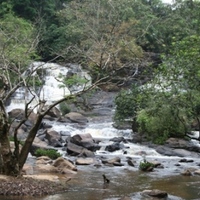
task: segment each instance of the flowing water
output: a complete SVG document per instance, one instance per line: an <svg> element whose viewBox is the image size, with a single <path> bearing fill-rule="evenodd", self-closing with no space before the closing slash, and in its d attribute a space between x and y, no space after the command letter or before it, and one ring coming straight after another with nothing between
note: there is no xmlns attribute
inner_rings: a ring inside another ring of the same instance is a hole
<svg viewBox="0 0 200 200"><path fill-rule="evenodd" d="M52 128L57 131L66 136L84 133L90 133L95 139L100 141L102 148L96 152L97 161L102 165L77 166L78 170L77 174L73 176L66 189L66 192L59 194L39 198L29 197L0 197L1 200L33 200L37 199L42 200L118 200L126 196L132 199L139 199L143 200L148 199L154 199L141 196L141 191L149 189L161 189L169 193L168 200L196 200L200 199L200 192L199 188L200 184L200 176L195 175L193 176L182 176L181 173L184 169L191 167L198 169L200 165L200 159L196 158L189 158L195 161L191 163L181 163L177 162L182 158L176 157L169 157L158 154L155 150L139 144L134 144L129 142L121 144L125 147L121 150L113 152L109 152L105 151L105 146L112 143L108 140L114 137L123 137L127 139L132 139L132 134L131 130L117 130L112 125L112 121L113 109L109 115L102 116L96 120L90 118L89 122L86 126L80 127L76 125L68 123L50 122L46 121L46 123L50 123L53 127ZM163 168L157 168L152 172L145 173L138 170L139 165L142 160L144 155L148 161L155 160L163 164ZM106 166L100 163L100 158L112 158L117 156L121 158L121 162L125 165L120 167L115 166L115 167ZM13 103L8 107L8 111L15 107L24 106L24 103L13 99ZM131 158L136 162L134 167L127 165L127 158ZM103 173L110 179L110 183L106 185L103 181ZM64 157L68 157L61 149L60 151ZM54 86L54 82L49 85L49 81L46 86ZM70 157L71 161L77 158ZM52 81L54 79L48 79Z"/></svg>
<svg viewBox="0 0 200 200"><path fill-rule="evenodd" d="M140 193L144 190L149 189L158 189L166 191L169 194L168 199L175 200L195 200L200 199L200 193L199 189L200 183L200 176L184 176L180 174L187 168L192 167L197 169L200 163L200 159L188 158L195 161L191 163L181 163L177 162L182 158L176 157L169 157L158 154L155 150L139 144L133 144L128 142L124 144L126 151L126 155L123 150L116 151L112 153L108 152L103 148L96 152L97 161L101 157L108 158L112 158L117 156L121 158L121 162L125 165L121 167L111 167L103 165L99 167L94 165L88 166L78 166L78 172L69 183L67 190L65 193L50 196L40 199L43 200L86 200L118 200L125 196L134 199L139 199L143 200L152 198L143 197ZM79 133L89 133L96 139L100 139L103 147L110 143L109 139L115 137L122 137L129 139L133 136L131 130L118 130L112 127L111 118L104 121L101 121L89 123L86 127L81 129L71 128L71 134L73 135ZM139 164L143 159L143 154L145 154L146 159L150 161L153 160L159 161L165 167L160 169L156 169L152 172L147 173L139 171ZM135 161L135 165L133 168L127 164L127 158L131 158ZM104 184L102 175L105 174L110 180L110 184ZM54 124L54 129L61 130L65 130L62 124ZM76 159L71 156L71 160Z"/></svg>

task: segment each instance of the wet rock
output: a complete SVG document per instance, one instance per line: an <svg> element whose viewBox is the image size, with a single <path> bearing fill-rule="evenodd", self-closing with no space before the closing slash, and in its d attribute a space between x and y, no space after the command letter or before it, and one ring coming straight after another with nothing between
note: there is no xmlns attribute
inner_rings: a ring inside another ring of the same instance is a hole
<svg viewBox="0 0 200 200"><path fill-rule="evenodd" d="M84 124L88 122L88 119L86 117L79 113L75 112L71 112L67 114L64 116L72 122L77 123L84 123Z"/></svg>
<svg viewBox="0 0 200 200"><path fill-rule="evenodd" d="M192 174L190 170L188 169L184 170L181 174L181 175L188 176L192 176Z"/></svg>
<svg viewBox="0 0 200 200"><path fill-rule="evenodd" d="M77 164L75 165L89 165L94 164L94 159L92 158L77 158L75 163Z"/></svg>
<svg viewBox="0 0 200 200"><path fill-rule="evenodd" d="M53 118L60 118L62 114L61 113L59 109L55 107L54 107L46 114Z"/></svg>
<svg viewBox="0 0 200 200"><path fill-rule="evenodd" d="M36 164L35 169L36 172L39 173L58 173L58 169L50 164Z"/></svg>
<svg viewBox="0 0 200 200"><path fill-rule="evenodd" d="M122 149L124 146L118 142L114 142L113 144L106 146L105 150L111 152L112 152Z"/></svg>
<svg viewBox="0 0 200 200"><path fill-rule="evenodd" d="M120 198L119 200L132 200L132 198L130 197L125 196L125 197Z"/></svg>
<svg viewBox="0 0 200 200"><path fill-rule="evenodd" d="M41 129L37 132L37 137L42 141L44 141L47 133L47 132L46 128L45 130Z"/></svg>
<svg viewBox="0 0 200 200"><path fill-rule="evenodd" d="M160 190L155 189L153 190L145 190L140 194L143 196L147 196L159 198L166 198L168 196L167 192Z"/></svg>
<svg viewBox="0 0 200 200"><path fill-rule="evenodd" d="M187 150L183 149L175 149L173 150L172 150L174 155L176 156L183 157L194 157L192 156L196 153L193 153ZM198 157L197 153L195 157Z"/></svg>
<svg viewBox="0 0 200 200"><path fill-rule="evenodd" d="M119 143L122 142L126 143L128 141L123 137L115 137L111 139L109 140L111 141Z"/></svg>
<svg viewBox="0 0 200 200"><path fill-rule="evenodd" d="M67 150L66 150L69 155L76 156L81 156L81 155L85 157L95 157L94 153L92 151L88 150L85 148L77 145L70 142L67 144Z"/></svg>
<svg viewBox="0 0 200 200"><path fill-rule="evenodd" d="M47 143L41 140L37 137L35 137L34 141L31 147L30 152L32 155L35 155L36 150L41 148L42 149L52 149L52 147L49 147Z"/></svg>
<svg viewBox="0 0 200 200"><path fill-rule="evenodd" d="M136 162L131 159L128 159L127 161L128 165L134 167Z"/></svg>
<svg viewBox="0 0 200 200"><path fill-rule="evenodd" d="M120 166L122 166L121 161L122 160L118 157L115 157L111 159L102 159L102 163L106 165Z"/></svg>
<svg viewBox="0 0 200 200"><path fill-rule="evenodd" d="M190 159L186 159L184 158L178 161L182 163L187 163L194 162L194 160Z"/></svg>
<svg viewBox="0 0 200 200"><path fill-rule="evenodd" d="M47 131L46 134L45 138L46 138L50 146L56 147L60 147L64 146L62 144L62 140L61 136L58 132L54 131Z"/></svg>
<svg viewBox="0 0 200 200"><path fill-rule="evenodd" d="M72 170L73 171L77 171L77 169L75 165L70 161L62 157L57 158L55 161L54 160L53 166L57 168L59 172L63 173L65 170L66 169Z"/></svg>
<svg viewBox="0 0 200 200"><path fill-rule="evenodd" d="M164 167L160 162L156 161L150 161L150 163L152 163L155 169L156 168L164 168Z"/></svg>
<svg viewBox="0 0 200 200"><path fill-rule="evenodd" d="M195 145L190 141L178 138L169 138L166 142L166 146L171 148L180 149L184 149L186 150L200 153L200 147Z"/></svg>
<svg viewBox="0 0 200 200"><path fill-rule="evenodd" d="M199 175L200 175L200 169L197 170L196 171L195 169L194 174Z"/></svg>
<svg viewBox="0 0 200 200"><path fill-rule="evenodd" d="M87 133L85 134L79 134L75 135L69 139L67 139L71 141L70 142L83 147L89 150L94 151L99 150L100 148L100 146L96 144L94 140L91 135L92 134Z"/></svg>
<svg viewBox="0 0 200 200"><path fill-rule="evenodd" d="M198 158L199 157L198 153L189 151L190 150L182 149L175 149L160 145L161 146L156 147L156 151L161 154L163 155L170 156L188 157L194 157Z"/></svg>

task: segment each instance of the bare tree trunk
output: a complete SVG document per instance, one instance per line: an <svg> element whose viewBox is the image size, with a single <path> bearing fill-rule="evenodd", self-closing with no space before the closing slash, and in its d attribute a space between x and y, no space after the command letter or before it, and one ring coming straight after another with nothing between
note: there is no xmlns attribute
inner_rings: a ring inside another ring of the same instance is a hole
<svg viewBox="0 0 200 200"><path fill-rule="evenodd" d="M10 175L15 176L19 175L19 170L17 160L13 155L11 151L9 138L8 136L9 126L6 113L1 103L0 116L0 173L7 175Z"/></svg>
<svg viewBox="0 0 200 200"><path fill-rule="evenodd" d="M44 116L41 114L39 114L37 118L36 122L30 131L26 140L21 150L19 157L19 170L21 171L27 159L28 155L30 151L30 149L37 133L39 127L41 123Z"/></svg>

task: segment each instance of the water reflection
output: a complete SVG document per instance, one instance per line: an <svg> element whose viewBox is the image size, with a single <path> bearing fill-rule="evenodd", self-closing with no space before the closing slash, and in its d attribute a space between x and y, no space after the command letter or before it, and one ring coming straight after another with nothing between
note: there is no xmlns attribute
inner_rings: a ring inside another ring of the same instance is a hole
<svg viewBox="0 0 200 200"><path fill-rule="evenodd" d="M68 191L64 194L54 195L42 199L45 200L53 200L51 199L60 200L99 200L114 200L114 199L118 200L125 196L129 197L132 199L139 199L143 200L147 198L141 196L140 192L147 189L159 189L168 192L169 196L168 200L186 200L199 199L200 193L198 188L200 181L200 177L196 176L189 177L180 175L167 177L168 176L163 176L153 177L148 173L142 173L138 171L132 171L125 169L119 169L115 168L97 169L93 168L85 170L84 168L80 171L76 177L70 182ZM103 172L109 178L111 182L105 187L102 177Z"/></svg>
<svg viewBox="0 0 200 200"><path fill-rule="evenodd" d="M156 174L158 172L148 173L144 173L137 170L131 170L128 168L112 167L108 167L96 168L93 166L88 167L80 166L78 174L72 178L72 179L69 183L67 192L63 193L40 198L14 197L16 198L6 197L0 197L1 200L67 200L118 200L125 196L135 200L137 199L142 200L148 199L140 195L140 192L147 189L157 189L166 191L169 195L168 200L190 200L199 199L200 194L199 190L200 180L200 176L181 176L183 175L170 176L162 175L162 173ZM110 179L110 183L105 186L102 175L106 173L106 177ZM153 200L152 198L148 198L149 199Z"/></svg>

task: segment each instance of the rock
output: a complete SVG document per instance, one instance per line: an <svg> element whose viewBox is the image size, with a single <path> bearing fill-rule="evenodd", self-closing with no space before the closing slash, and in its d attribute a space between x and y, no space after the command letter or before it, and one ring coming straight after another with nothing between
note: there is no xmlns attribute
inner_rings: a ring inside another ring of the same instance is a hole
<svg viewBox="0 0 200 200"><path fill-rule="evenodd" d="M187 163L194 162L194 160L190 159L189 160L184 158L182 159L178 162Z"/></svg>
<svg viewBox="0 0 200 200"><path fill-rule="evenodd" d="M200 175L200 169L197 170L196 171L195 169L194 174L199 175Z"/></svg>
<svg viewBox="0 0 200 200"><path fill-rule="evenodd" d="M192 174L190 170L189 169L185 169L187 170L184 170L181 174L185 176L192 176Z"/></svg>
<svg viewBox="0 0 200 200"><path fill-rule="evenodd" d="M53 118L60 118L61 117L61 113L59 109L55 107L54 107L46 114Z"/></svg>
<svg viewBox="0 0 200 200"><path fill-rule="evenodd" d="M18 108L14 109L9 112L8 113L9 117L13 119L20 120L22 120L24 117L25 111L23 109L19 109ZM31 113L28 118L26 122L25 122L27 126L32 126L36 120L37 116L35 113L31 112Z"/></svg>
<svg viewBox="0 0 200 200"><path fill-rule="evenodd" d="M59 172L58 169L50 164L36 164L35 169L36 172L39 173L58 173Z"/></svg>
<svg viewBox="0 0 200 200"><path fill-rule="evenodd" d="M84 123L84 124L88 122L88 119L86 117L79 113L75 112L71 112L67 114L64 116L72 122L77 123Z"/></svg>
<svg viewBox="0 0 200 200"><path fill-rule="evenodd" d="M120 143L121 142L127 143L126 142L128 141L123 137L115 137L111 139L109 140L111 141Z"/></svg>
<svg viewBox="0 0 200 200"><path fill-rule="evenodd" d="M62 157L57 158L54 162L53 165L53 166L57 168L59 172L63 173L65 170L66 169L74 171L77 171L77 169L75 165L70 161Z"/></svg>
<svg viewBox="0 0 200 200"><path fill-rule="evenodd" d="M33 166L29 164L24 164L22 171L22 174L25 175L32 175L33 173Z"/></svg>
<svg viewBox="0 0 200 200"><path fill-rule="evenodd" d="M102 159L102 163L105 164L113 165L117 166L121 166L121 159L119 157L115 157L111 159Z"/></svg>
<svg viewBox="0 0 200 200"><path fill-rule="evenodd" d="M169 148L184 149L190 151L196 152L200 153L200 147L195 145L190 141L182 139L176 138L169 138L166 142L166 146L171 147Z"/></svg>
<svg viewBox="0 0 200 200"><path fill-rule="evenodd" d="M153 190L144 190L141 194L141 195L146 196L154 197L159 198L166 198L168 196L167 192L155 189Z"/></svg>
<svg viewBox="0 0 200 200"><path fill-rule="evenodd" d="M61 136L58 132L54 131L50 130L52 131L47 131L46 134L45 138L48 140L50 146L57 147L61 147L63 146L61 142L62 142L62 140Z"/></svg>
<svg viewBox="0 0 200 200"><path fill-rule="evenodd" d="M71 141L70 142L83 147L87 149L92 151L96 151L96 150L100 149L99 145L96 144L91 135L92 134L87 133L85 134L77 134L72 137L69 139L67 139Z"/></svg>
<svg viewBox="0 0 200 200"><path fill-rule="evenodd" d="M173 152L175 156L184 157L193 157L193 153L187 150L183 149L174 149Z"/></svg>
<svg viewBox="0 0 200 200"><path fill-rule="evenodd" d="M125 196L125 197L120 198L119 200L132 200L132 198L130 197Z"/></svg>
<svg viewBox="0 0 200 200"><path fill-rule="evenodd" d="M157 152L163 155L170 156L175 156L173 153L172 149L171 149L168 147L166 147L161 145L157 147L156 150Z"/></svg>
<svg viewBox="0 0 200 200"><path fill-rule="evenodd" d="M76 160L76 164L79 165L87 165L94 164L94 159L92 158L77 158Z"/></svg>
<svg viewBox="0 0 200 200"><path fill-rule="evenodd" d="M105 150L111 152L115 152L113 151L119 150L123 148L123 145L117 142L114 142L113 144L106 146Z"/></svg>
<svg viewBox="0 0 200 200"><path fill-rule="evenodd" d="M42 148L43 149L50 149L50 148L46 142L42 141L37 137L35 137L34 141L31 147L30 152L32 155L35 155L35 151L38 149Z"/></svg>
<svg viewBox="0 0 200 200"><path fill-rule="evenodd" d="M154 167L154 168L158 168L162 166L162 164L160 162L156 161L150 161L150 163L152 163Z"/></svg>
<svg viewBox="0 0 200 200"><path fill-rule="evenodd" d="M43 130L44 129L40 129L39 131L38 129L37 136L41 141L44 141L47 133L47 129Z"/></svg>
<svg viewBox="0 0 200 200"><path fill-rule="evenodd" d="M67 150L66 150L69 155L76 156L80 155L81 157L81 155L85 157L95 157L94 153L91 151L90 151L83 147L77 145L70 142L67 144Z"/></svg>
<svg viewBox="0 0 200 200"><path fill-rule="evenodd" d="M182 149L173 149L165 146L159 145L161 146L156 147L156 151L161 154L163 155L170 156L188 157L194 157L198 158L199 157L198 153L189 151L190 150Z"/></svg>
<svg viewBox="0 0 200 200"><path fill-rule="evenodd" d="M135 165L135 161L134 161L130 159L127 160L128 165L134 167Z"/></svg>
<svg viewBox="0 0 200 200"><path fill-rule="evenodd" d="M52 164L54 162L47 156L41 156L37 158L36 163L37 164L44 164L44 165L48 164Z"/></svg>

